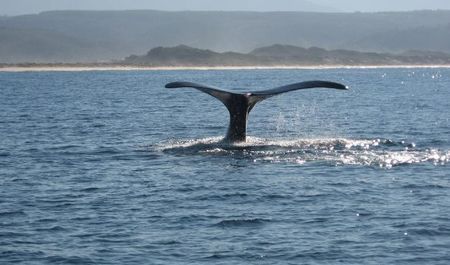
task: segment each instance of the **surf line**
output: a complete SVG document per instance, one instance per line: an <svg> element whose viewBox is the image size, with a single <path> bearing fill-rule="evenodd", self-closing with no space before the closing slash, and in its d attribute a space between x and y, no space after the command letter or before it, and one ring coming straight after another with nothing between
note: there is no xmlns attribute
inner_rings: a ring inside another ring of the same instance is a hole
<svg viewBox="0 0 450 265"><path fill-rule="evenodd" d="M271 89L259 91L241 92L234 92L221 89L217 87L190 82L179 81L169 83L164 86L167 88L182 88L186 87L193 88L210 95L222 102L228 110L230 115L230 120L227 133L223 141L229 143L237 143L246 141L246 134L248 117L250 112L257 103L279 94L302 89L317 88L329 88L343 90L348 90L348 87L342 84L328 81L315 80L296 83L278 87Z"/></svg>

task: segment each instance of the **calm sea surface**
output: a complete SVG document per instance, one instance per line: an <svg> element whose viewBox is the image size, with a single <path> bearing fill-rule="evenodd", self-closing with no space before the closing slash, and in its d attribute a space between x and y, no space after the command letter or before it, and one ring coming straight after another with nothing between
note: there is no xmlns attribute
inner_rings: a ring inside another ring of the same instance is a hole
<svg viewBox="0 0 450 265"><path fill-rule="evenodd" d="M0 73L0 264L343 264L450 264L450 69L429 69L246 70L180 71L116 71ZM290 83L315 79L341 82L351 87L349 91L314 89L293 92L266 100L254 107L249 119L249 143L229 147L219 143L228 126L228 111L218 100L192 89L166 90L164 83L179 80L199 82L230 89L249 90L266 89Z"/></svg>

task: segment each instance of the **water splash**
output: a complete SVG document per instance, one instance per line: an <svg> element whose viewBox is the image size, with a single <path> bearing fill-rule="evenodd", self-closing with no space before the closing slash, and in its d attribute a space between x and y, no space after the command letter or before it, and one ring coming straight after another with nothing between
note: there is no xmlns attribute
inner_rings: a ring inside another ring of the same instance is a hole
<svg viewBox="0 0 450 265"><path fill-rule="evenodd" d="M159 151L177 155L195 155L236 156L243 157L255 163L292 163L296 164L323 163L335 166L344 165L355 165L388 168L404 165L429 163L435 165L447 165L450 160L450 150L441 150L430 148L418 148L414 142L396 141L385 139L353 139L337 138L315 139L268 139L249 137L246 143L229 144L221 141L222 137L212 137L210 138L183 140L173 140L156 146Z"/></svg>

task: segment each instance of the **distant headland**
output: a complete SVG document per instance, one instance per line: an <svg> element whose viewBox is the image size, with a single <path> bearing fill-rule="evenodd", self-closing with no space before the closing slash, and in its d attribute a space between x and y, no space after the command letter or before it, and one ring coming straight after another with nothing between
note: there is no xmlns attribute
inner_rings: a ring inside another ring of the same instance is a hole
<svg viewBox="0 0 450 265"><path fill-rule="evenodd" d="M277 44L275 45L258 48L248 53L226 52L221 53L210 50L198 49L184 45L180 45L175 47L159 47L152 49L145 55L132 55L117 63L130 66L165 67L237 67L241 66L245 67L260 66L264 67L283 66L289 67L302 66L365 66L396 65L450 65L450 54L439 52L415 51L410 51L398 54L367 52L361 52L350 50L328 50L316 47L305 48L289 45L283 45Z"/></svg>
<svg viewBox="0 0 450 265"><path fill-rule="evenodd" d="M350 50L328 50L316 47L305 48L289 45L276 44L271 46L258 48L248 53L228 52L217 52L206 49L200 49L182 45L171 47L155 47L143 55L131 55L122 60L116 60L108 62L94 63L34 63L0 64L0 71L15 70L19 71L24 70L112 70L159 69L174 69L187 68L191 69L232 68L303 68L356 67L390 67L408 66L412 67L427 66L450 66L450 54L439 52L417 51L410 51L399 54L368 52L362 52Z"/></svg>

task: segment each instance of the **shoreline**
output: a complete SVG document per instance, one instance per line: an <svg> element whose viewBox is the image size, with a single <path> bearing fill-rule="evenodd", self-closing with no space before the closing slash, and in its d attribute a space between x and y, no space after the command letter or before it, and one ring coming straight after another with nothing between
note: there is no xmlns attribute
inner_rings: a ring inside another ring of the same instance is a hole
<svg viewBox="0 0 450 265"><path fill-rule="evenodd" d="M411 68L450 68L450 65L429 65L425 64L423 65L309 65L287 66L280 65L268 66L165 66L167 67L160 66L156 67L138 66L91 66L87 65L83 66L56 66L0 66L0 72L71 72L94 71L168 71L191 70L293 70L300 69L298 70L342 69L380 69L387 68L385 69L403 68L407 69Z"/></svg>

